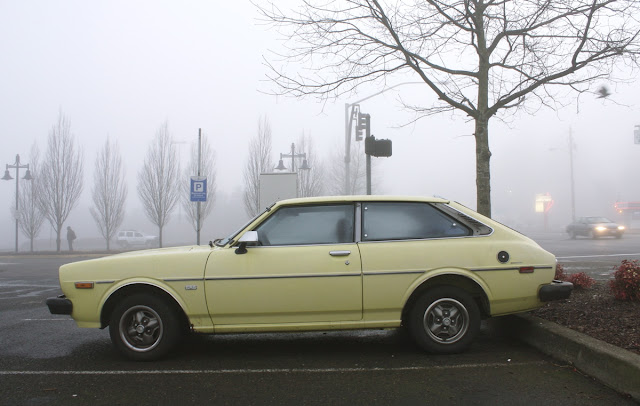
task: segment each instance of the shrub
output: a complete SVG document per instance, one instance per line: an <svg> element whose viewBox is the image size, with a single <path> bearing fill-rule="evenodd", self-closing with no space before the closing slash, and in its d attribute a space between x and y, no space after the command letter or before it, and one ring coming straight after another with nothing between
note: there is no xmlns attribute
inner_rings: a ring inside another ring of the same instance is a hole
<svg viewBox="0 0 640 406"><path fill-rule="evenodd" d="M621 264L614 273L614 279L609 282L610 288L615 298L619 300L623 300L640 301L640 266L637 260L631 261L627 260L623 260Z"/></svg>
<svg viewBox="0 0 640 406"><path fill-rule="evenodd" d="M563 266L561 264L557 264L555 274L554 279L562 281L566 281L567 275L565 274Z"/></svg>
<svg viewBox="0 0 640 406"><path fill-rule="evenodd" d="M578 289L587 289L593 286L596 282L595 280L582 271L578 273L571 274L566 277L566 281L573 283L574 287Z"/></svg>

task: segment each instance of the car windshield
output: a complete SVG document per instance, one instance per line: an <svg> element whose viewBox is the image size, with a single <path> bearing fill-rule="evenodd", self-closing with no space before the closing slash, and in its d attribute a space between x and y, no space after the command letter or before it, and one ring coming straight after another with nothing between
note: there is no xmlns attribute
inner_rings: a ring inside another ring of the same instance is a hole
<svg viewBox="0 0 640 406"><path fill-rule="evenodd" d="M588 217L587 219L588 223L611 223L612 221L604 217Z"/></svg>
<svg viewBox="0 0 640 406"><path fill-rule="evenodd" d="M214 245L219 246L217 247L222 247L228 244L233 241L234 237L235 237L244 229L256 219L264 213L265 212L262 212L250 220L245 224L241 227L225 238L217 239L214 241ZM270 208L266 209L270 211Z"/></svg>

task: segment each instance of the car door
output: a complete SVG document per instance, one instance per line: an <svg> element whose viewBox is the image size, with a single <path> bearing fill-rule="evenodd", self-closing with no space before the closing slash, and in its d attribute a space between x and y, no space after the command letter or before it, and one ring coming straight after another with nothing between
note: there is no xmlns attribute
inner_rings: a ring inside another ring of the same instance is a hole
<svg viewBox="0 0 640 406"><path fill-rule="evenodd" d="M400 314L409 289L425 272L445 266L468 264L468 258L474 254L472 239L459 238L472 235L472 230L456 221L427 202L362 202L362 233L359 245L362 259L363 277L363 307L365 320L396 320L400 318Z"/></svg>
<svg viewBox="0 0 640 406"><path fill-rule="evenodd" d="M205 282L208 308L217 332L224 326L294 323L334 322L361 320L362 316L362 277L359 251L354 241L355 212L353 204L332 204L326 205L286 206L280 208L254 229L258 233L260 246L247 246L246 253L233 247L217 250L211 256L206 268Z"/></svg>

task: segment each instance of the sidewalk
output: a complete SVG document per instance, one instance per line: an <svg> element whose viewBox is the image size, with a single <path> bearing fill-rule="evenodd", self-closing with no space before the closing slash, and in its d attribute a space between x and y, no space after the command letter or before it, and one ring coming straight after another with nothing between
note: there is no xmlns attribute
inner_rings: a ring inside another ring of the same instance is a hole
<svg viewBox="0 0 640 406"><path fill-rule="evenodd" d="M619 392L629 395L640 403L640 355L633 353L554 323L528 314L505 316L502 321L506 330L510 332L518 339L548 355L554 358L572 365L577 369Z"/></svg>

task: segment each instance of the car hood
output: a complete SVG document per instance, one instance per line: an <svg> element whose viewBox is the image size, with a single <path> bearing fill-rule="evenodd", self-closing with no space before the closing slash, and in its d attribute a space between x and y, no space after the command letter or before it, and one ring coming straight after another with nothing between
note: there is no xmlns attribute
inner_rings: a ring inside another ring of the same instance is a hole
<svg viewBox="0 0 640 406"><path fill-rule="evenodd" d="M207 260L212 250L209 246L185 246L128 252L90 260L71 263L64 265L60 268L60 281L82 280L121 280L136 277L159 279L177 277L202 277Z"/></svg>

